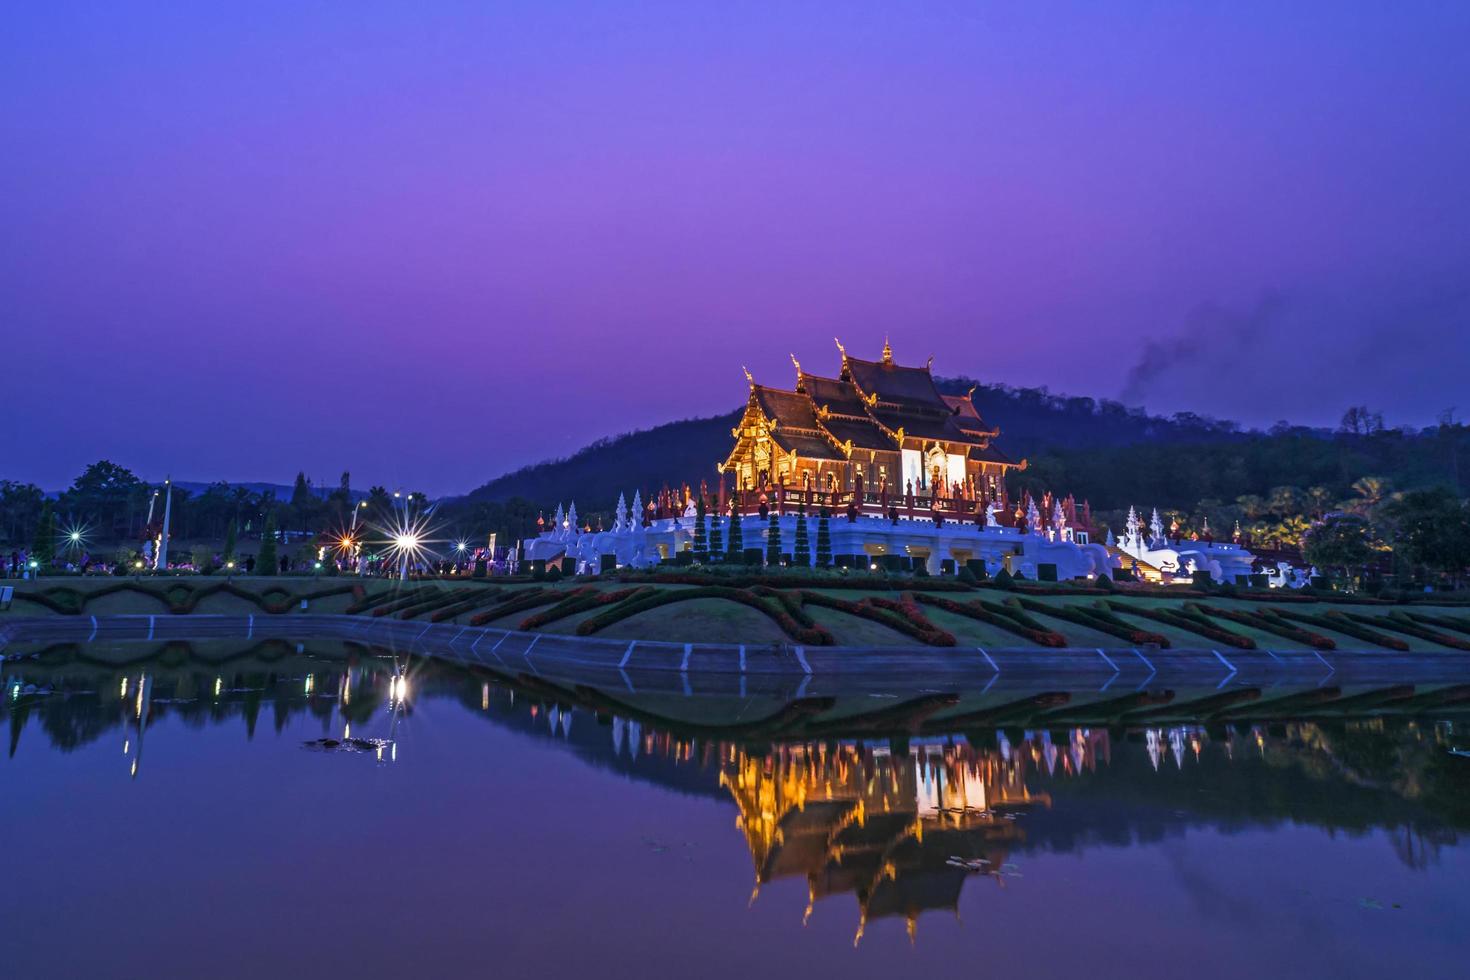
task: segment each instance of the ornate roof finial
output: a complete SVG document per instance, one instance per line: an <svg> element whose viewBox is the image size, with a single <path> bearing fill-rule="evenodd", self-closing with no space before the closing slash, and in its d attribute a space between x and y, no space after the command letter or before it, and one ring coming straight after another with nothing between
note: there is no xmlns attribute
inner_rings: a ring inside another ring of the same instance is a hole
<svg viewBox="0 0 1470 980"><path fill-rule="evenodd" d="M838 338L834 337L834 341L844 361L846 360L846 354L845 347Z"/></svg>
<svg viewBox="0 0 1470 980"><path fill-rule="evenodd" d="M932 364L934 359L934 355L930 354L927 360L926 366L926 370L932 371Z"/></svg>
<svg viewBox="0 0 1470 980"><path fill-rule="evenodd" d="M884 363L892 363L892 351L887 333L885 337L882 353L882 359Z"/></svg>
<svg viewBox="0 0 1470 980"><path fill-rule="evenodd" d="M742 365L742 370L747 381L753 389L755 384L753 376L746 366Z"/></svg>
<svg viewBox="0 0 1470 980"><path fill-rule="evenodd" d="M802 372L801 366L798 359L795 357L794 353L789 355L798 375L798 379L800 379Z"/></svg>

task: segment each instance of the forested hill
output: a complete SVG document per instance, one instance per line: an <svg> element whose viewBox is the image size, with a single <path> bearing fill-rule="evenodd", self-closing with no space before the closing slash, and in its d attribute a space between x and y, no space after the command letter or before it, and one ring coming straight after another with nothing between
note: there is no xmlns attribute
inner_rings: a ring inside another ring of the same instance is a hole
<svg viewBox="0 0 1470 980"><path fill-rule="evenodd" d="M739 410L721 416L684 420L597 441L567 458L535 464L492 480L468 495L474 501L503 501L519 497L542 504L575 499L583 510L611 507L620 491L642 490L645 494L663 485L714 479L716 465L725 459L731 447L730 431L741 415ZM1196 444L1241 438L1237 424L1186 414L1163 418L1115 402L1052 395L1045 390L978 384L966 378L938 379L939 388L947 393L963 393L974 385L972 398L983 418L1002 429L996 444L1015 459L1054 450L1123 446L1146 442L1157 444Z"/></svg>
<svg viewBox="0 0 1470 980"><path fill-rule="evenodd" d="M730 429L738 423L741 410L720 416L683 420L596 441L567 458L533 464L490 481L467 495L470 501L503 501L518 497L547 506L573 499L584 512L594 509L612 509L619 493L640 490L646 495L653 489L685 480L696 485L701 478L713 480L717 465L725 460L731 447Z"/></svg>

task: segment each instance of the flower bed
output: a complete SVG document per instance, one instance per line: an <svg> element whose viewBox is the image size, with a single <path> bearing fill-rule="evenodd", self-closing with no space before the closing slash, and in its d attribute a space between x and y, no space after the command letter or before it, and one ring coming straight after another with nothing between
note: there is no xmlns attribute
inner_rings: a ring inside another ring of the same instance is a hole
<svg viewBox="0 0 1470 980"><path fill-rule="evenodd" d="M943 610L994 626L1041 646L1059 648L1067 646L1067 640L1062 634L1047 629L1039 624L1028 625L1020 620L1017 615L996 604L979 600L963 603L943 597L918 593L914 596L917 602L934 606ZM1014 612L1024 617L1024 613L1018 609Z"/></svg>
<svg viewBox="0 0 1470 980"><path fill-rule="evenodd" d="M584 611L612 605L649 591L650 586L636 586L628 589L608 591L600 591L589 587L579 588L551 607L524 619L519 624L519 630L533 630L552 622Z"/></svg>
<svg viewBox="0 0 1470 980"><path fill-rule="evenodd" d="M740 588L763 587L777 589L851 589L870 590L893 589L900 587L925 591L970 592L972 587L956 580L932 577L916 579L911 576L893 577L857 569L846 576L840 572L815 572L809 568L792 572L754 571L727 571L711 569L702 571L619 571L618 581L661 585L726 586Z"/></svg>
<svg viewBox="0 0 1470 980"><path fill-rule="evenodd" d="M445 606L458 603L469 597L473 590L468 587L459 589L443 590L419 603L400 610L397 614L397 618L404 620L409 620L425 613L433 611Z"/></svg>
<svg viewBox="0 0 1470 980"><path fill-rule="evenodd" d="M760 586L749 589L753 594L779 603L791 617L804 627L809 628L817 628L817 623L804 608L801 594L787 590L781 590Z"/></svg>
<svg viewBox="0 0 1470 980"><path fill-rule="evenodd" d="M1343 634L1375 645L1402 652L1409 649L1408 644L1397 638L1368 629L1339 614L1330 613L1320 616L1293 610L1279 612L1273 611L1269 614L1308 624Z"/></svg>
<svg viewBox="0 0 1470 980"><path fill-rule="evenodd" d="M1430 625L1463 633L1470 634L1470 620L1457 617L1431 615L1422 613L1411 613L1407 614L1413 619Z"/></svg>
<svg viewBox="0 0 1470 980"><path fill-rule="evenodd" d="M437 623L446 621L482 606L487 602L496 600L499 595L499 590L495 587L480 585L469 590L473 595L451 605L438 608L429 617L431 622Z"/></svg>
<svg viewBox="0 0 1470 980"><path fill-rule="evenodd" d="M903 612L903 603L869 598L854 601L803 590L801 597L804 603L833 609L881 624L927 644L939 646L954 646L954 637L936 628L920 612L918 620L912 619Z"/></svg>
<svg viewBox="0 0 1470 980"><path fill-rule="evenodd" d="M360 614L388 602L396 600L415 593L422 587L414 586L405 590L401 587L396 587L372 593L367 593L346 608L346 613L353 615Z"/></svg>
<svg viewBox="0 0 1470 980"><path fill-rule="evenodd" d="M1243 612L1212 607L1198 606L1197 609L1203 614L1212 617L1225 619L1245 625L1322 650L1336 650L1336 643L1331 638L1297 627L1279 617L1274 617L1261 612Z"/></svg>
<svg viewBox="0 0 1470 980"><path fill-rule="evenodd" d="M1416 623L1406 616L1391 614L1387 616L1369 616L1348 613L1343 615L1363 625L1380 627L1459 650L1470 650L1470 642L1427 627Z"/></svg>
<svg viewBox="0 0 1470 980"><path fill-rule="evenodd" d="M471 617L468 624L475 626L482 626L496 619L557 601L558 595L557 591L549 588L534 587L526 590L520 590L502 598L488 609Z"/></svg>
<svg viewBox="0 0 1470 980"><path fill-rule="evenodd" d="M727 599L755 609L770 617L787 635L800 642L811 645L832 645L834 641L830 633L818 627L806 627L790 615L781 603L760 597L747 590L724 586L705 586L678 590L649 590L618 603L609 608L582 621L576 628L577 635L590 635L625 618L666 604L703 598Z"/></svg>
<svg viewBox="0 0 1470 980"><path fill-rule="evenodd" d="M387 602L372 607L369 611L370 617L380 617L393 614L413 606L424 601L427 596L438 591L427 586L411 588L398 594L398 597Z"/></svg>
<svg viewBox="0 0 1470 980"><path fill-rule="evenodd" d="M1122 609L1106 604L1110 612L1147 618L1240 649L1257 649L1254 640L1249 637L1227 630L1212 623L1202 615L1170 610L1157 610L1134 606Z"/></svg>
<svg viewBox="0 0 1470 980"><path fill-rule="evenodd" d="M1114 636L1136 646L1151 644L1167 649L1170 645L1168 639L1160 634L1141 630L1115 617L1107 617L1085 608L1070 606L1054 606L1019 597L1014 600L1020 607L1029 611L1058 618L1078 625Z"/></svg>

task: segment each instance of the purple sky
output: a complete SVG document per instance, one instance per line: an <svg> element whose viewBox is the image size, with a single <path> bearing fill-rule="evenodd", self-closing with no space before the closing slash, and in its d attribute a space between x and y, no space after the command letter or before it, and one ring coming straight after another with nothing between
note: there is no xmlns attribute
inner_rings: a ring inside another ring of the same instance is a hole
<svg viewBox="0 0 1470 980"><path fill-rule="evenodd" d="M731 408L743 399L742 362L767 382L790 381L789 350L815 372L834 371L833 335L872 357L888 331L899 356L954 374L1244 419L1333 422L1351 402L1381 407L1391 424L1423 423L1453 404L1470 414L1465 373L1470 347L1470 3L1126 3L702 4L487 3L9 4L0 16L0 285L0 475L61 487L87 462L105 455L151 478L288 480L297 471L450 493L609 433Z"/></svg>

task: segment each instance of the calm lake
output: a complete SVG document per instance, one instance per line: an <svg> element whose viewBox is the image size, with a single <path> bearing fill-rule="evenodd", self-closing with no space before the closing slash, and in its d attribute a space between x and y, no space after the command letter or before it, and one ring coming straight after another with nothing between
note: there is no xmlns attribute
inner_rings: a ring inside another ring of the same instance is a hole
<svg viewBox="0 0 1470 980"><path fill-rule="evenodd" d="M772 699L688 699L676 694L561 697L530 679L504 681L363 647L274 642L246 650L182 644L122 649L67 645L3 667L8 756L0 765L0 813L5 859L0 915L6 977L884 977L924 975L1047 977L1464 977L1470 945L1470 761L1448 751L1470 745L1470 713L1457 698L1419 700L1412 712L1322 711L1306 691L1295 717L1253 718L1249 707L1215 707L1190 724L1153 709L1097 726L1066 723L1057 688L1041 701L1056 723L995 710L990 726L971 717L960 731L877 736L871 717L903 699L876 697L797 710Z"/></svg>

